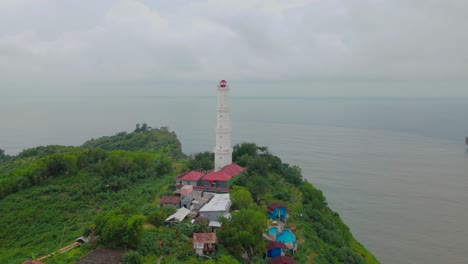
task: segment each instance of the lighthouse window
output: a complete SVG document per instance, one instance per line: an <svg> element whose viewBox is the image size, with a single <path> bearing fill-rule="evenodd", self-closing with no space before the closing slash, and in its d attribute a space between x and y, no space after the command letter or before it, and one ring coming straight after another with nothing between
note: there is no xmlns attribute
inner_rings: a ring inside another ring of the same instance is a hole
<svg viewBox="0 0 468 264"><path fill-rule="evenodd" d="M222 138L222 136L219 137Z"/></svg>

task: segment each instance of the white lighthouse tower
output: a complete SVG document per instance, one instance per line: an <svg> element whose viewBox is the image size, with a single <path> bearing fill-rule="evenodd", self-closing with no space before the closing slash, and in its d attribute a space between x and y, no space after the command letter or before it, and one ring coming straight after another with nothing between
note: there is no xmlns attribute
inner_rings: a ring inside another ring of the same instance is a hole
<svg viewBox="0 0 468 264"><path fill-rule="evenodd" d="M225 80L221 80L218 86L217 114L216 137L216 145L214 150L215 156L215 171L218 171L223 168L223 167L232 163L232 158L231 133L230 118L229 95L229 88Z"/></svg>

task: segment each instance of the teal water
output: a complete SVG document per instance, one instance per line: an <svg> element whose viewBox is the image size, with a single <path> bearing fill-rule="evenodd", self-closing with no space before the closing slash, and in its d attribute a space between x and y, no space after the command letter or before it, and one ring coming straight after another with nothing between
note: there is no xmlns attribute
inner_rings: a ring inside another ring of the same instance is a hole
<svg viewBox="0 0 468 264"><path fill-rule="evenodd" d="M356 237L384 263L466 263L466 253L468 249L468 231L465 226L468 221L468 153L463 139L468 135L468 98L252 98L232 97L233 139L235 143L250 141L269 146L270 150L290 163L299 165L303 170L303 176L323 190L331 207L338 212ZM35 97L1 97L0 102L0 147L12 155L28 147L51 144L78 145L91 138L133 130L136 123L146 122L154 127L167 126L176 132L183 145L183 152L190 153L213 149L216 97Z"/></svg>

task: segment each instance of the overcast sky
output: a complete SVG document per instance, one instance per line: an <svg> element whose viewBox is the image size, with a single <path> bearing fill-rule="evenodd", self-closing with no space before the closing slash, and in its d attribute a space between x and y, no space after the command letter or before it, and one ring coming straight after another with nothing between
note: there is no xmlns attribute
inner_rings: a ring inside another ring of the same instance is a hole
<svg viewBox="0 0 468 264"><path fill-rule="evenodd" d="M6 95L211 95L218 79L227 79L237 95L339 96L468 96L468 1L464 0L340 0L198 0L194 1L176 0L164 1L142 0L0 0L0 93Z"/></svg>

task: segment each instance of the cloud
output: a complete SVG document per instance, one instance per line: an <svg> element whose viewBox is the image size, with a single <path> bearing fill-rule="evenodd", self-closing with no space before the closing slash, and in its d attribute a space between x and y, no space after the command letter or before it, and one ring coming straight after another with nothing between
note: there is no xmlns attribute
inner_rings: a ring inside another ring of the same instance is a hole
<svg viewBox="0 0 468 264"><path fill-rule="evenodd" d="M309 80L324 78L360 79L381 78L385 79L464 78L468 69L468 31L463 29L467 23L468 1L426 1L422 2L395 0L351 0L347 1L313 0L284 1L280 0L224 1L207 0L162 2L127 0L78 1L40 0L22 0L18 1L1 1L0 8L0 84L39 83L101 83L208 80L223 77L236 80Z"/></svg>

